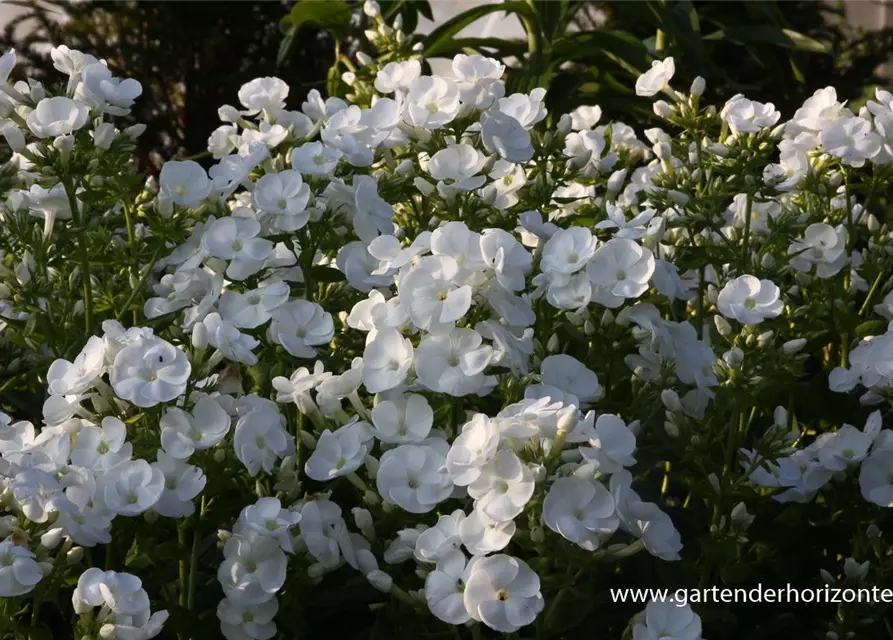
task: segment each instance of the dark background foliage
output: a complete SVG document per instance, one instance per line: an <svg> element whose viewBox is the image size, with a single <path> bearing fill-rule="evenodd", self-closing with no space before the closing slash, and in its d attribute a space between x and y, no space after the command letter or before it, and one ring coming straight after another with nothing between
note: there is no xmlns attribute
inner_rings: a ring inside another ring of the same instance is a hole
<svg viewBox="0 0 893 640"><path fill-rule="evenodd" d="M276 74L290 84L294 98L302 98L311 87L324 88L322 84L331 61L332 41L326 32L307 27L295 43L292 57L277 66L277 54L282 36L277 24L293 3L274 0L255 2L176 1L170 2L115 2L43 0L15 3L27 7L27 12L8 25L0 38L0 48L14 47L27 66L29 76L53 83L59 82L59 73L53 69L47 44L63 44L106 60L118 75L135 78L143 84L143 94L133 109L132 119L149 127L140 142L141 162L155 164L178 155L191 155L204 151L208 135L219 123L217 108L224 104L236 104L238 88L250 78Z"/></svg>

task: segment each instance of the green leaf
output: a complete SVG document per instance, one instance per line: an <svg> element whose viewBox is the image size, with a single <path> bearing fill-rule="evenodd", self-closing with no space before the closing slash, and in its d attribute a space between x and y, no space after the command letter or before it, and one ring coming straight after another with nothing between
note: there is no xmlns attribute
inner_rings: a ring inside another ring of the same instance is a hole
<svg viewBox="0 0 893 640"><path fill-rule="evenodd" d="M350 20L355 8L343 0L328 0L324 1L302 0L295 5L287 17L295 29L305 24L317 26L327 30L337 35L344 35L349 27Z"/></svg>
<svg viewBox="0 0 893 640"><path fill-rule="evenodd" d="M756 26L726 27L704 36L703 40L720 40L727 39L742 45L755 44L772 44L780 47L816 53L827 53L827 45L793 30L764 25Z"/></svg>
<svg viewBox="0 0 893 640"><path fill-rule="evenodd" d="M281 42L278 50L276 64L280 67L291 55L295 41L295 36L298 30L298 26L291 25Z"/></svg>
<svg viewBox="0 0 893 640"><path fill-rule="evenodd" d="M439 56L448 57L468 51L484 52L497 57L511 57L522 58L527 51L527 44L520 40L506 40L499 38L483 38L472 37L468 38L454 38L438 51Z"/></svg>
<svg viewBox="0 0 893 640"><path fill-rule="evenodd" d="M462 13L447 21L432 31L423 41L423 57L432 57L450 49L454 36L465 28L483 17L495 12L515 13L525 16L529 19L536 20L536 15L528 3L514 0L498 4L490 4L477 6Z"/></svg>

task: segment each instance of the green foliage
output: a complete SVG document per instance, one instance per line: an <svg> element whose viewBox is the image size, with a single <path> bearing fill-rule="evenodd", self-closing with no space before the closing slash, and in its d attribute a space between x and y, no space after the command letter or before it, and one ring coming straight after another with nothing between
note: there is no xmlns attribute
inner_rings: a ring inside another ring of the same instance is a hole
<svg viewBox="0 0 893 640"><path fill-rule="evenodd" d="M131 122L146 123L148 133L139 140L138 155L140 167L158 167L163 159L196 155L205 151L210 122L217 121L217 108L233 101L246 77L277 75L294 87L295 98L302 99L310 87L323 88L326 70L331 63L332 39L313 25L304 25L288 47L293 57L276 64L283 37L276 24L293 3L285 0L246 2L208 2L196 0L178 0L174 2L26 0L17 3L24 11L9 23L0 35L0 49L15 48L30 77L57 82L48 45L64 44L106 60L115 73L139 80L144 91L132 114ZM299 3L319 7L331 5L326 1Z"/></svg>

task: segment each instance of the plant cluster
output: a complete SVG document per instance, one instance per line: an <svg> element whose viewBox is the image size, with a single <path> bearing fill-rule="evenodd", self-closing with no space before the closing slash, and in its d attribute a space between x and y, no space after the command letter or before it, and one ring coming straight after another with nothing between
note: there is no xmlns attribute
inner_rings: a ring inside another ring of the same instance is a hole
<svg viewBox="0 0 893 640"><path fill-rule="evenodd" d="M549 115L543 88L508 94L502 62L479 55L456 55L450 77L423 74L417 48L368 0L362 10L378 26L368 34L381 59L359 54L345 100L310 91L298 109L288 109L289 86L269 76L246 82L207 141L214 166L171 160L145 184L129 160L142 127L116 128L142 92L138 81L116 78L100 60L60 45L52 54L66 80L53 89L35 81L10 82L16 53L0 58L2 133L14 151L3 210L2 336L39 369L6 367L25 386L37 380L47 392L32 421L0 414L0 609L0 635L146 640L160 634L207 638L213 613L226 640L298 637L305 632L313 594L360 583L364 599L349 606L375 612L371 635L576 638L592 623L614 636L639 640L726 638L731 624L769 638L761 620L746 620L722 603L610 603L609 588L750 585L763 579L883 586L893 568L880 528L893 502L893 439L885 411L893 398L892 232L873 212L873 194L893 177L893 94L883 91L856 114L829 88L817 91L785 122L773 105L735 96L720 107L702 104L702 78L685 93L672 88L674 59L656 60L634 85L663 124L642 134L620 121L603 122L597 105ZM800 623L828 638L883 637L887 612L880 603L857 603L803 616ZM778 561L799 544L797 567Z"/></svg>

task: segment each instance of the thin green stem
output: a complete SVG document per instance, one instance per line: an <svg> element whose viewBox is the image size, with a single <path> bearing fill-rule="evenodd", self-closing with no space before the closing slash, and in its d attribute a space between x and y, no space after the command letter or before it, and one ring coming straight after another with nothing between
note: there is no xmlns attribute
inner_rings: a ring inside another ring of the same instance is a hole
<svg viewBox="0 0 893 640"><path fill-rule="evenodd" d="M131 304L138 294L144 290L148 278L152 271L160 253L162 247L158 247L152 255L150 262L146 267L136 286L133 289L122 307L116 314L116 318L119 322L129 308Z"/></svg>
<svg viewBox="0 0 893 640"><path fill-rule="evenodd" d="M745 214L746 218L743 239L743 243L742 252L745 266L749 271L750 259L749 251L750 249L750 239L753 199L752 194L746 194L746 209Z"/></svg>
<svg viewBox="0 0 893 640"><path fill-rule="evenodd" d="M200 532L199 521L204 517L206 508L206 498L202 494L199 513L194 526L192 546L190 557L189 570L188 587L187 608L191 611L194 607L196 584L196 576L198 557L198 550L200 539Z"/></svg>
<svg viewBox="0 0 893 640"><path fill-rule="evenodd" d="M89 258L89 250L86 229L86 220L78 206L75 189L69 176L62 176L62 184L67 196L73 219L77 228L78 244L80 259L81 275L83 279L84 310L85 320L85 331L88 337L93 335L93 302L92 283Z"/></svg>

